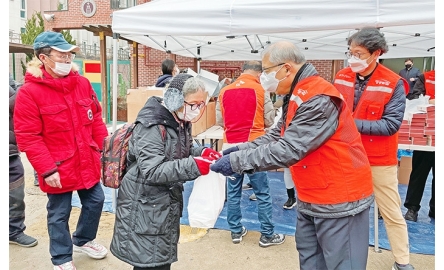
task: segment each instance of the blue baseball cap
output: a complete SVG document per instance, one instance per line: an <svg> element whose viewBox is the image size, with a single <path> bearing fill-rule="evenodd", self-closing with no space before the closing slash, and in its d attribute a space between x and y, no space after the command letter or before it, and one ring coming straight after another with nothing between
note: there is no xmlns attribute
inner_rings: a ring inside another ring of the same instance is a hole
<svg viewBox="0 0 444 270"><path fill-rule="evenodd" d="M72 51L76 52L79 51L79 47L71 44L66 41L61 33L57 32L49 31L45 31L40 34L35 38L33 46L34 50L37 50L45 47L49 47L55 50L62 52L68 52Z"/></svg>

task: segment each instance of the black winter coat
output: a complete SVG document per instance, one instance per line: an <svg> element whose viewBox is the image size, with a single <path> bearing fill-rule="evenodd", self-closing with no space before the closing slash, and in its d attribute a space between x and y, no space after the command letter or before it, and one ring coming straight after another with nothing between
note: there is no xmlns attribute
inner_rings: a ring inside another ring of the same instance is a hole
<svg viewBox="0 0 444 270"><path fill-rule="evenodd" d="M14 129L13 118L16 96L16 86L14 81L12 81L12 83L10 78L9 89L9 156L17 156L19 155L19 151L17 145Z"/></svg>
<svg viewBox="0 0 444 270"><path fill-rule="evenodd" d="M161 103L163 99L156 97L150 97L135 119L137 124L130 139L128 153L129 169L124 178L118 192L115 225L110 250L117 258L134 266L146 268L170 264L177 261L177 247L180 231L180 219L182 212L183 199L182 194L184 181L193 180L201 175L193 157L200 155L204 147L193 147L190 122L177 122L171 112L166 109ZM165 129L159 128L161 124Z"/></svg>

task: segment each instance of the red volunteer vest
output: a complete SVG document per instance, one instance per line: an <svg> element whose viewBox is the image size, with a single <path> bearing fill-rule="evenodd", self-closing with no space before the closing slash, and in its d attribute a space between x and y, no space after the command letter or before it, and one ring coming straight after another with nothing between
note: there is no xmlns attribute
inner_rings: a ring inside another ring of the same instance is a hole
<svg viewBox="0 0 444 270"><path fill-rule="evenodd" d="M298 192L298 198L304 202L318 204L336 204L356 201L370 196L373 192L370 166L358 132L353 119L346 105L340 108L339 125L335 133L327 142L298 162L290 167L292 177ZM318 76L313 76L300 81L295 87L289 102L287 115L285 125L287 128L295 115L300 105L316 95L328 95L333 97L342 98L339 92L328 82Z"/></svg>
<svg viewBox="0 0 444 270"><path fill-rule="evenodd" d="M260 84L258 79L252 75L248 74L241 74L235 82L221 89L219 96L220 108L224 121L224 130L223 141L226 143L238 143L249 142L265 134L264 106L265 94L267 94Z"/></svg>
<svg viewBox="0 0 444 270"><path fill-rule="evenodd" d="M426 95L430 95L430 99L435 99L435 70L430 70L432 71L425 72L424 75L425 81L425 85Z"/></svg>
<svg viewBox="0 0 444 270"><path fill-rule="evenodd" d="M397 83L401 77L379 63L378 65L370 78L366 87L355 109L352 114L355 119L366 120L381 120L385 106L391 98ZM362 142L366 151L370 164L376 166L398 165L397 153L398 147L398 133L390 136L385 136L367 135L361 134ZM334 85L343 96L346 101L349 108L353 108L355 88L355 82L356 74L349 67L339 71L335 77ZM409 89L407 82L403 79L405 89Z"/></svg>

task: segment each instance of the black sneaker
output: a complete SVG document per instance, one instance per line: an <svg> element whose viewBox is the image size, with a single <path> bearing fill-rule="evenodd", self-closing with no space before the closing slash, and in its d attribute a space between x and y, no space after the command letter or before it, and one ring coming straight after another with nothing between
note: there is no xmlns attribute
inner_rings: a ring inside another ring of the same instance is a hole
<svg viewBox="0 0 444 270"><path fill-rule="evenodd" d="M37 245L38 243L37 239L34 238L23 233L23 234L9 240L10 245L11 244L15 244L24 247L32 247Z"/></svg>
<svg viewBox="0 0 444 270"><path fill-rule="evenodd" d="M395 262L393 266L392 265L392 270L413 270L415 269L411 264L401 265Z"/></svg>
<svg viewBox="0 0 444 270"><path fill-rule="evenodd" d="M248 231L247 230L243 225L242 230L240 233L235 233L231 232L231 235L232 241L235 245L236 244L240 243L242 241L242 237L246 235Z"/></svg>
<svg viewBox="0 0 444 270"><path fill-rule="evenodd" d="M297 205L297 203L296 198L288 198L288 199L284 205L283 206L284 209L291 209Z"/></svg>
<svg viewBox="0 0 444 270"><path fill-rule="evenodd" d="M252 187L251 183L248 183L242 186L242 190L251 190L252 188Z"/></svg>
<svg viewBox="0 0 444 270"><path fill-rule="evenodd" d="M408 210L405 215L404 218L407 220L417 222L418 213L419 212L411 209L408 209Z"/></svg>
<svg viewBox="0 0 444 270"><path fill-rule="evenodd" d="M285 236L282 234L276 234L276 233L271 236L272 237L267 237L263 235L260 237L259 246L262 247L267 247L273 245L279 245L285 242Z"/></svg>

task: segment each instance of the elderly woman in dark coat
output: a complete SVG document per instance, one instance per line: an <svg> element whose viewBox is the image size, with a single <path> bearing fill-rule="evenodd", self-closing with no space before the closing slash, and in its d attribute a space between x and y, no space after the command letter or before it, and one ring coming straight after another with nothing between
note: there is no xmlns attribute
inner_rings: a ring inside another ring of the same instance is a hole
<svg viewBox="0 0 444 270"><path fill-rule="evenodd" d="M133 265L135 270L144 269L170 269L171 264L177 260L177 247L180 231L180 218L182 213L183 199L182 195L183 183L209 173L209 166L214 159L220 157L219 153L210 148L200 147L193 147L193 139L191 135L191 122L205 106L207 94L203 83L187 74L179 74L171 82L165 92L164 99L157 97L150 97L139 113L136 119L137 124L129 143L128 160L128 171L125 176L118 192L114 232L110 248L111 252L119 259Z"/></svg>

